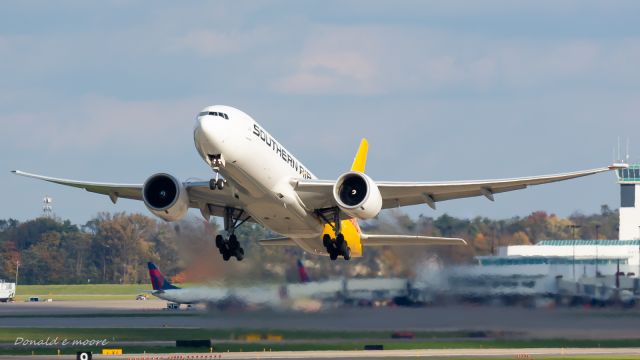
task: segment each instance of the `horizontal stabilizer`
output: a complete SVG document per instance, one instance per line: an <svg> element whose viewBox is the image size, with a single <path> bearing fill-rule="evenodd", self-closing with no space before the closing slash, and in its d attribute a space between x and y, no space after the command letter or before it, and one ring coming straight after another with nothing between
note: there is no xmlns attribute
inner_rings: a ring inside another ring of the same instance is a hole
<svg viewBox="0 0 640 360"><path fill-rule="evenodd" d="M297 245L291 238L287 237L279 237L277 238L272 238L259 240L259 244L263 246L295 246Z"/></svg>
<svg viewBox="0 0 640 360"><path fill-rule="evenodd" d="M407 235L386 235L362 234L361 239L363 246L414 246L437 245L467 245L466 240L459 238L433 237L429 236Z"/></svg>

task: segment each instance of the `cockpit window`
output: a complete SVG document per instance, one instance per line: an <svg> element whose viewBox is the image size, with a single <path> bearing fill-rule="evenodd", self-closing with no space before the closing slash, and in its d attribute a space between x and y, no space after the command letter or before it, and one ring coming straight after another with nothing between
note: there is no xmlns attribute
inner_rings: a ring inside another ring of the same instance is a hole
<svg viewBox="0 0 640 360"><path fill-rule="evenodd" d="M223 118L229 120L229 118L227 114L226 113L216 112L211 112L203 111L205 112L200 112L198 116L204 116L209 115L222 117Z"/></svg>

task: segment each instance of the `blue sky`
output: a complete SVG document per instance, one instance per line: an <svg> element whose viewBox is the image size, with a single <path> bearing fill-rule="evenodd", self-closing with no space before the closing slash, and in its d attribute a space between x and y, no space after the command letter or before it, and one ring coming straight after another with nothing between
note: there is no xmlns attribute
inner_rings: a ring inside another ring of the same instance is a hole
<svg viewBox="0 0 640 360"><path fill-rule="evenodd" d="M212 173L196 154L191 137L195 114L207 104L228 104L248 112L321 178L335 178L348 168L361 136L370 139L368 172L374 179L418 181L475 179L537 175L603 166L611 162L617 138L631 137L630 158L638 160L640 147L632 138L640 129L640 3L632 1L602 2L580 1L391 1L303 2L295 1L163 2L103 1L23 1L4 4L0 17L0 177L2 196L0 218L30 219L40 214L42 196L51 195L57 215L82 224L100 211L146 211L142 204L122 199L115 207L106 197L10 175L12 169L83 180L141 183L154 172L167 171L181 178L208 178ZM565 216L575 211L596 212L603 203L617 208L618 192L613 173L498 195L495 204L480 198L439 203L437 212L425 206L407 208L410 214L507 217L543 210Z"/></svg>

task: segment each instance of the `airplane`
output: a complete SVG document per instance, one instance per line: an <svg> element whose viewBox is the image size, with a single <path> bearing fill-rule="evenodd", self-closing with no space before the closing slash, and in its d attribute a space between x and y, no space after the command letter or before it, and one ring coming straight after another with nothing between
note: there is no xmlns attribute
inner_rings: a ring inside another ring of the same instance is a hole
<svg viewBox="0 0 640 360"><path fill-rule="evenodd" d="M230 290L226 288L210 287L205 287L181 288L172 284L160 271L158 267L152 262L148 262L148 268L153 290L151 294L161 299L177 304L184 304L191 305L200 303L215 304L219 304L223 302L228 302L236 299L235 294L232 294Z"/></svg>
<svg viewBox="0 0 640 360"><path fill-rule="evenodd" d="M175 304L185 304L189 305L206 304L222 308L230 304L246 307L268 307L274 309L287 309L310 311L316 311L328 304L361 304L390 303L397 297L408 297L409 283L408 279L396 278L358 278L350 279L344 278L319 281L311 281L301 260L296 261L299 279L299 283L232 288L203 286L184 288L177 287L168 281L153 262L148 262L148 268L153 290L149 294Z"/></svg>
<svg viewBox="0 0 640 360"><path fill-rule="evenodd" d="M142 184L121 184L78 181L44 176L13 170L16 174L83 189L108 196L114 204L121 198L142 200L152 214L166 221L176 221L182 219L190 208L198 209L207 222L211 216L223 217L225 236L218 234L215 238L215 243L225 262L234 257L239 261L244 258L244 251L234 231L247 221L255 222L282 236L259 241L266 246L298 246L312 254L327 256L333 261L342 256L345 260L362 256L365 247L419 245L466 245L464 239L413 235L380 235L362 233L357 221L374 218L384 209L423 204L435 209L437 202L482 195L493 202L495 194L526 188L530 186L566 180L621 168L626 164L614 164L608 167L550 175L492 180L429 182L405 182L375 181L365 174L368 148L368 141L363 138L350 169L335 180L319 180L310 170L249 115L238 109L229 106L216 105L206 107L197 114L194 132L194 142L198 153L215 175L208 181L180 181L170 174L160 173L152 175Z"/></svg>
<svg viewBox="0 0 640 360"><path fill-rule="evenodd" d="M148 262L148 268L153 290L151 295L178 305L183 304L189 305L202 304L224 308L228 306L255 307L266 307L274 309L280 309L289 308L295 310L319 310L322 305L319 300L327 297L326 292L334 296L341 287L341 283L337 282L330 287L324 286L315 286L316 283L310 282L302 263L298 261L298 269L301 283L285 285L267 285L263 286L231 288L203 286L183 288L174 285L164 276L153 262ZM290 293L289 287L293 285L300 285ZM320 299L314 299L312 295L318 295Z"/></svg>

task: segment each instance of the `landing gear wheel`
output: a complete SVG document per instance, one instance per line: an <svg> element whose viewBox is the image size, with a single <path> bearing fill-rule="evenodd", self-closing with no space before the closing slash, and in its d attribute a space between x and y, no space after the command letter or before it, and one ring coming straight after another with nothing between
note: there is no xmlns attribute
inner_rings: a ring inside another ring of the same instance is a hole
<svg viewBox="0 0 640 360"><path fill-rule="evenodd" d="M243 248L239 247L237 248L236 248L234 256L236 257L237 261L242 261L244 257L244 252Z"/></svg>
<svg viewBox="0 0 640 360"><path fill-rule="evenodd" d="M223 257L223 261L227 261L232 257L236 257L237 261L242 261L244 257L244 249L241 247L239 242L233 233L226 241L222 235L217 235L215 239L216 245L220 252Z"/></svg>
<svg viewBox="0 0 640 360"><path fill-rule="evenodd" d="M219 190L223 190L225 185L225 183L223 179L215 177L217 178L213 179L210 179L209 182L209 188L210 190L214 190L218 189Z"/></svg>
<svg viewBox="0 0 640 360"><path fill-rule="evenodd" d="M335 245L339 252L343 252L346 248L346 242L344 238L344 235L340 233L341 234L338 234L335 240Z"/></svg>
<svg viewBox="0 0 640 360"><path fill-rule="evenodd" d="M328 249L332 246L332 242L331 238L329 234L324 234L323 237L323 243L324 247Z"/></svg>
<svg viewBox="0 0 640 360"><path fill-rule="evenodd" d="M216 247L219 249L224 261L228 261L231 257L235 257L239 261L243 261L245 254L245 252L234 232L238 227L251 218L250 216L244 216L245 211L227 207L225 208L224 223L224 230L228 235L227 239L221 235L217 235L215 238ZM215 179L216 186L221 190L224 186L224 179Z"/></svg>
<svg viewBox="0 0 640 360"><path fill-rule="evenodd" d="M346 251L344 251L342 255L343 255L344 260L350 260L351 256L350 255L350 248L348 247L346 247Z"/></svg>
<svg viewBox="0 0 640 360"><path fill-rule="evenodd" d="M239 247L239 243L237 239L236 235L231 235L229 238L229 244L231 248L235 248Z"/></svg>
<svg viewBox="0 0 640 360"><path fill-rule="evenodd" d="M341 218L341 211L339 207L330 207L332 208L316 209L314 213L324 224L324 226L328 226L332 228L336 235L335 241L328 234L324 234L322 240L328 254L331 260L336 260L338 256L343 256L345 260L349 260L351 257L351 250L346 242L341 230L342 221Z"/></svg>

